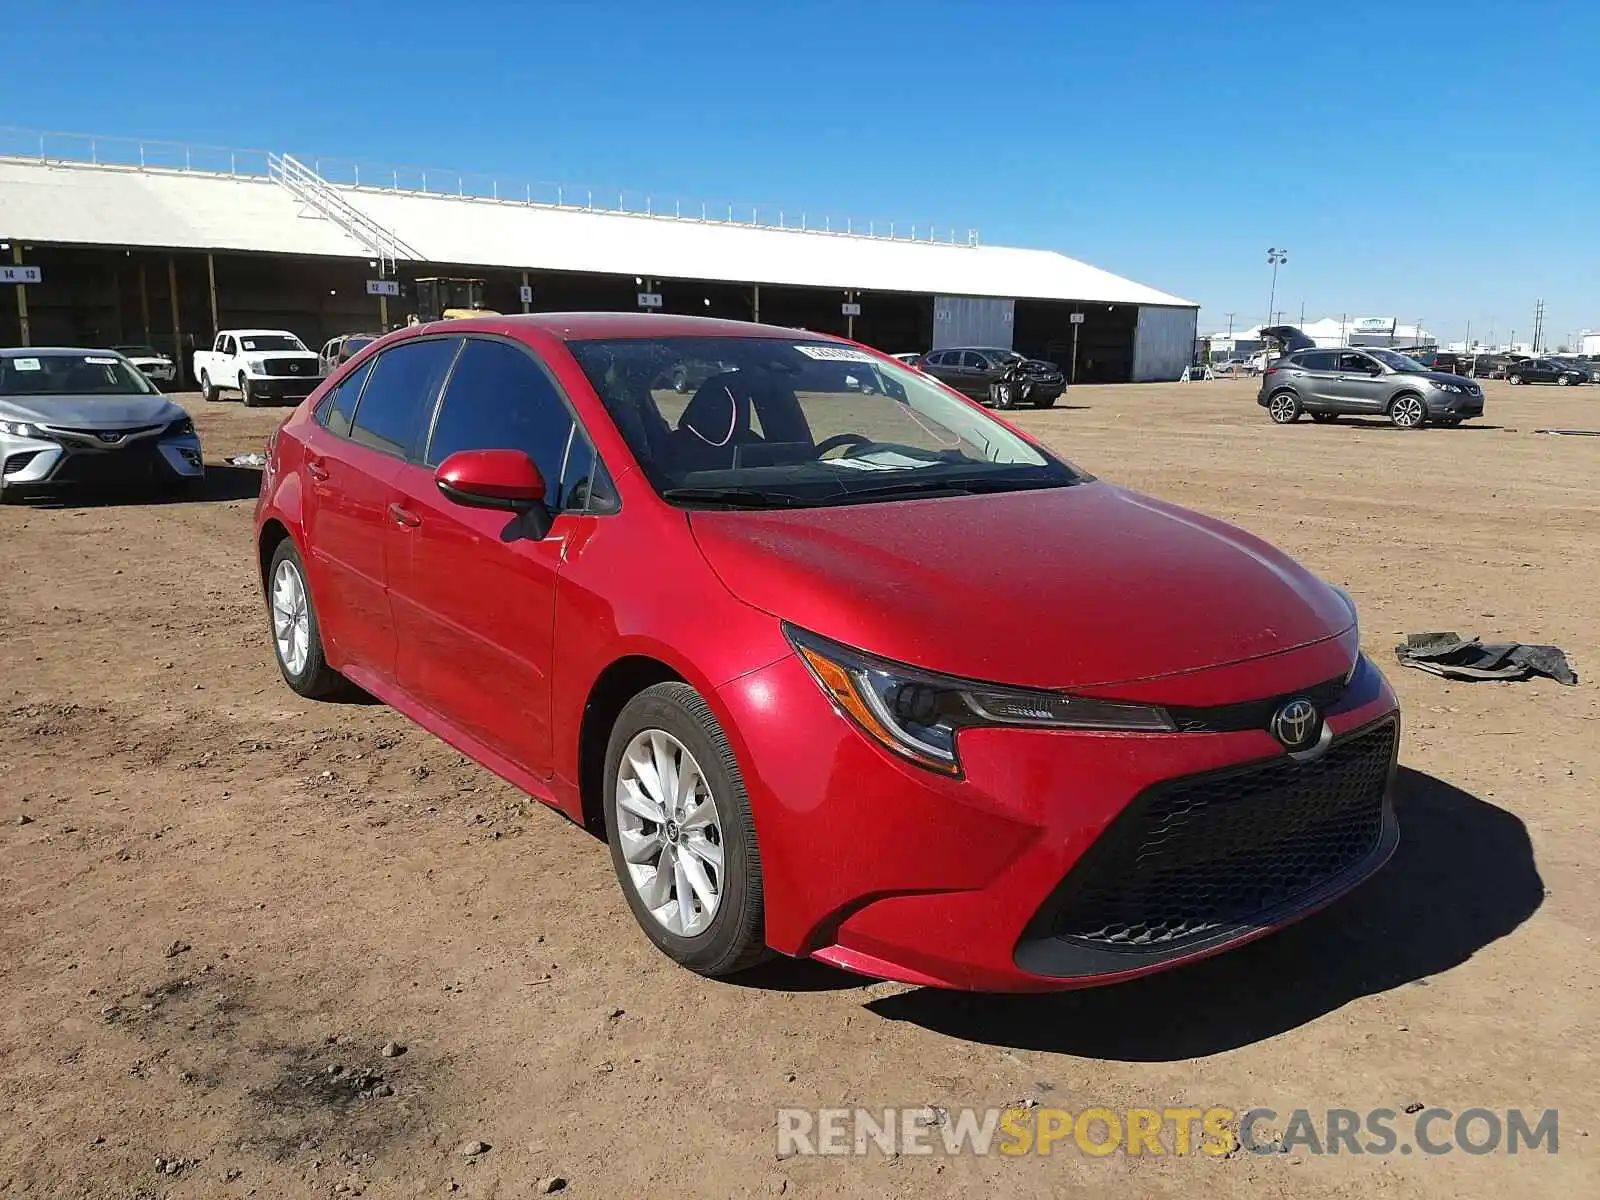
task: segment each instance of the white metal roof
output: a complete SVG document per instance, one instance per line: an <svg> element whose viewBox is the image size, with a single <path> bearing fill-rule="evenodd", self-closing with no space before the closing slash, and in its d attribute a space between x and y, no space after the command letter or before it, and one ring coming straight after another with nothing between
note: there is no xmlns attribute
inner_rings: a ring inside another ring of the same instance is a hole
<svg viewBox="0 0 1600 1200"><path fill-rule="evenodd" d="M340 187L340 195L430 262L467 266L536 269L960 296L982 296L1196 307L1192 303L1051 251L908 241L761 227L369 188ZM368 251L333 223L268 179L130 167L0 158L0 237L56 243L365 257Z"/></svg>

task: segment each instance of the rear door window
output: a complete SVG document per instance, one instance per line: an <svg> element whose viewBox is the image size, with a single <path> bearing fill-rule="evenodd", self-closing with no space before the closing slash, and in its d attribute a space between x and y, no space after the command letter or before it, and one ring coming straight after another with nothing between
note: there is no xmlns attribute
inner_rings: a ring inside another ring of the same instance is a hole
<svg viewBox="0 0 1600 1200"><path fill-rule="evenodd" d="M1310 352L1297 355L1295 361L1304 369L1310 371L1332 371L1336 369L1337 363L1337 355L1331 352Z"/></svg>
<svg viewBox="0 0 1600 1200"><path fill-rule="evenodd" d="M376 357L356 408L349 436L353 442L399 457L410 457L418 446L435 399L459 347L459 338L438 338L401 343Z"/></svg>
<svg viewBox="0 0 1600 1200"><path fill-rule="evenodd" d="M526 350L505 342L469 338L450 377L429 441L424 462L433 467L457 451L483 449L520 449L532 459L546 482L547 502L553 508L568 507L569 496L563 493L563 477L572 443L584 439L550 377Z"/></svg>
<svg viewBox="0 0 1600 1200"><path fill-rule="evenodd" d="M364 383L373 365L369 359L325 396L318 406L315 416L319 424L341 437L348 437L351 431L352 419Z"/></svg>

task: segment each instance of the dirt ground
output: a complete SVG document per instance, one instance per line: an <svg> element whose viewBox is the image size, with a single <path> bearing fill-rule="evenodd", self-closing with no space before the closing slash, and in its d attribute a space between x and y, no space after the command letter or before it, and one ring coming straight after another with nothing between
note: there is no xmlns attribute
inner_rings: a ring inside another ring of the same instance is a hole
<svg viewBox="0 0 1600 1200"><path fill-rule="evenodd" d="M779 963L738 984L705 982L668 964L636 929L600 844L377 704L303 702L280 683L271 656L249 537L255 473L215 468L207 501L0 511L0 1196L534 1196L559 1175L569 1196L1105 1196L1555 1196L1598 1195L1596 774L1600 774L1600 496L1600 440L1536 435L1545 426L1600 428L1600 390L1489 386L1487 417L1464 429L1401 433L1372 422L1272 427L1244 382L1075 389L1064 407L1019 419L1087 470L1250 527L1355 594L1367 651L1385 666L1405 705L1400 853L1378 878L1322 915L1235 953L1134 984L1043 998L958 996L867 982L811 964ZM989 1106L1022 1101L1062 1107L1396 1108L1559 1109L1559 1154L1088 1156L1064 1147L1047 1157L778 1157L776 1107ZM1394 665L1393 642L1427 628L1562 645L1582 683L1450 684ZM259 446L284 413L188 399L212 461Z"/></svg>

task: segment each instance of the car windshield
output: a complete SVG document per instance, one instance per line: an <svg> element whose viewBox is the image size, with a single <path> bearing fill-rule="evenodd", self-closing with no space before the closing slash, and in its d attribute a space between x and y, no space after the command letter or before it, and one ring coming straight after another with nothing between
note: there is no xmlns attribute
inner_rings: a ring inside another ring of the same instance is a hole
<svg viewBox="0 0 1600 1200"><path fill-rule="evenodd" d="M305 351L306 347L294 335L265 333L261 334L241 335L239 339L240 346L246 352L297 351Z"/></svg>
<svg viewBox="0 0 1600 1200"><path fill-rule="evenodd" d="M114 347L116 352L127 357L159 357L158 353L153 347L146 345L121 345Z"/></svg>
<svg viewBox="0 0 1600 1200"><path fill-rule="evenodd" d="M372 342L377 339L370 337L358 337L349 337L344 343L344 352L348 355L352 355Z"/></svg>
<svg viewBox="0 0 1600 1200"><path fill-rule="evenodd" d="M1059 487L1084 481L1089 477L1052 457L918 372L846 344L729 336L572 341L570 349L656 490L670 502L694 506L765 508L872 501L916 496Z"/></svg>
<svg viewBox="0 0 1600 1200"><path fill-rule="evenodd" d="M90 352L41 352L36 354L0 356L0 396L113 396L150 395L154 390L140 371L122 359L111 354Z"/></svg>
<svg viewBox="0 0 1600 1200"><path fill-rule="evenodd" d="M1407 356L1389 350L1376 348L1367 348L1365 352L1378 360L1391 369L1400 372L1416 372L1429 370L1423 364Z"/></svg>

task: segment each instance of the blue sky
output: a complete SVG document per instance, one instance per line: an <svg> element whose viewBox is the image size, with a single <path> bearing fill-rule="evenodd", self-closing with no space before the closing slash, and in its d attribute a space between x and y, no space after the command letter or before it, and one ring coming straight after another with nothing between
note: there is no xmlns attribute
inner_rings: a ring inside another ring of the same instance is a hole
<svg viewBox="0 0 1600 1200"><path fill-rule="evenodd" d="M136 5L64 0L18 7L7 17L8 70L0 75L0 121L17 126L188 140L420 164L680 195L980 229L984 241L1053 248L1203 303L1202 327L1260 322L1268 307L1267 245L1289 248L1276 305L1291 318L1353 313L1419 318L1445 337L1530 331L1536 298L1546 300L1551 345L1600 318L1600 5L1585 3L1266 4L1210 0L1028 0L981 4L934 0L770 5L751 0L423 3L413 0L238 5L162 0Z"/></svg>

